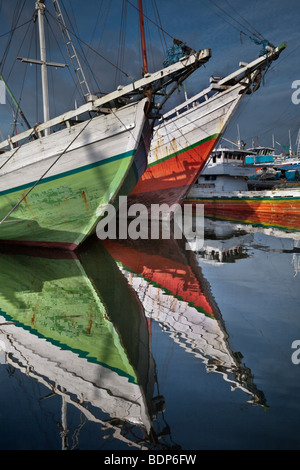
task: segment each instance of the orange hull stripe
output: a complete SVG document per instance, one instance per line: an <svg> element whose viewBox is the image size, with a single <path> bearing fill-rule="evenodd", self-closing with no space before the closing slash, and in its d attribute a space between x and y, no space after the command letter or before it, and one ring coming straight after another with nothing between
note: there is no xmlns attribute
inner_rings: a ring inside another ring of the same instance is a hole
<svg viewBox="0 0 300 470"><path fill-rule="evenodd" d="M134 189L131 194L141 194L143 193L181 187L188 188L193 184L198 175L201 171L215 146L219 138L213 138L210 140L199 144L198 146L182 151L178 154L171 156L167 159L163 159L155 164L148 167L146 171Z"/></svg>

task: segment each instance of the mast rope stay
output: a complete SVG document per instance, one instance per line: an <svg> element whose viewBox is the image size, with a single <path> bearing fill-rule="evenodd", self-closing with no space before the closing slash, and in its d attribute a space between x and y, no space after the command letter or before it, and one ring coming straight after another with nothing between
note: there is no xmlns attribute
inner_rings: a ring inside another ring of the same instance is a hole
<svg viewBox="0 0 300 470"><path fill-rule="evenodd" d="M4 163L0 166L0 170L13 158L18 151L26 142L25 140L21 145L16 148L15 152L12 153ZM32 128L32 131L29 137L27 138L29 139L33 136L35 132L35 128Z"/></svg>
<svg viewBox="0 0 300 470"><path fill-rule="evenodd" d="M65 42L70 59L72 64L82 92L83 96L86 100L91 94L90 89L76 51L74 46L63 16L62 11L59 4L57 0L52 0L53 4L57 17L60 28Z"/></svg>
<svg viewBox="0 0 300 470"><path fill-rule="evenodd" d="M87 43L79 37L76 33L66 26L66 30L72 35L79 41L87 47L93 52L100 57L105 61L111 65L119 70L123 74L128 78L129 78L134 81L135 81L135 77L134 79L131 75L120 69L112 62ZM48 14L53 18L54 18L55 21L56 19L48 10Z"/></svg>
<svg viewBox="0 0 300 470"><path fill-rule="evenodd" d="M223 8L218 5L214 0L206 0L213 5L231 20L243 29L238 28L237 26L233 24L225 18L220 15L212 9L211 10L218 16L223 20L229 23L232 27L236 29L240 32L240 36L243 34L249 38L252 41L258 45L262 45L263 47L259 55L264 55L267 51L275 49L275 46L267 39L247 20L241 15L237 11L229 2L228 0L225 0L228 5L248 26L242 23ZM208 9L210 7L207 5ZM251 29L248 28L249 25Z"/></svg>
<svg viewBox="0 0 300 470"><path fill-rule="evenodd" d="M174 37L165 30L163 29L161 25L158 24L150 18L144 14L143 15L144 17L153 24L157 27L165 34L171 38L172 40L175 39ZM139 7L135 6L131 1L127 0L126 0L132 7L139 11Z"/></svg>
<svg viewBox="0 0 300 470"><path fill-rule="evenodd" d="M22 197L7 214L0 222L1 226L7 219L20 205L33 190L42 180L49 172L60 159L68 150L87 127L92 120L92 116L85 124L80 131L61 153L58 156L51 164L48 168L40 177L29 189ZM15 151L5 163L9 160L14 156L16 152ZM20 147L18 147L17 151Z"/></svg>

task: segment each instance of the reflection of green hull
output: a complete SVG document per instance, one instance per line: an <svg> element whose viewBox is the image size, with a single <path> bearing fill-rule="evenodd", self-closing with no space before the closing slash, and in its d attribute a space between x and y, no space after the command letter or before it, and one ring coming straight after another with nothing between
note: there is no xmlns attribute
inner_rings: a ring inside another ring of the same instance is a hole
<svg viewBox="0 0 300 470"><path fill-rule="evenodd" d="M1 336L13 337L12 344L19 342L37 356L47 360L46 364L56 362L61 368L66 368L65 377L69 374L72 380L75 376L94 384L97 393L101 394L102 387L107 391L112 381L112 389L116 394L116 382L119 388L117 395L124 401L134 400L133 391L139 397L153 394L152 384L148 382L148 372L152 365L149 347L149 338L146 320L138 300L108 253L98 243L86 251L82 250L78 258L74 256L42 257L36 252L34 257L23 254L0 254L0 312L1 324L8 324L0 329ZM141 410L141 422L145 423L145 418L148 414L146 403L143 398L138 406ZM30 365L37 372L40 358ZM70 393L74 393L74 383L70 387ZM47 377L47 369L40 371Z"/></svg>

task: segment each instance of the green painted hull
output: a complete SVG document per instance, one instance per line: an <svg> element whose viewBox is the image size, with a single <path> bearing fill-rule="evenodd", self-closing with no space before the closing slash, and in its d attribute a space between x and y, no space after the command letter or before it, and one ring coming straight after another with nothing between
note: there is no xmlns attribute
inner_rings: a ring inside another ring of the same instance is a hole
<svg viewBox="0 0 300 470"><path fill-rule="evenodd" d="M123 107L113 113L98 116L89 121L89 126L83 122L21 145L16 149L5 152L0 155L0 242L71 249L76 249L90 235L95 232L97 224L106 213L105 209L108 204L114 204L117 208L119 196L129 194L133 189L146 168L151 129L144 113L144 107L147 100L143 100Z"/></svg>
<svg viewBox="0 0 300 470"><path fill-rule="evenodd" d="M102 165L86 168L53 178L46 179L39 183L35 188L14 212L11 217L0 226L0 239L24 243L51 246L76 248L95 230L99 217L97 210L99 206L114 202L121 194L128 194L137 182L137 175L133 163L134 153L123 155L109 161ZM28 189L27 187L19 187L14 190L0 193L0 215L1 219L9 212L16 202L22 198Z"/></svg>

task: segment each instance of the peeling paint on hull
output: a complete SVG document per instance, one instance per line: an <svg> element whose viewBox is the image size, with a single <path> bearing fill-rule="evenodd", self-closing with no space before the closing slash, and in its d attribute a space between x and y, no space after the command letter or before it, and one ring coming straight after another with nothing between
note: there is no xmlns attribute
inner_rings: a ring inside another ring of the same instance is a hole
<svg viewBox="0 0 300 470"><path fill-rule="evenodd" d="M142 133L147 127L147 122L143 111L144 103L140 102L129 109L120 111L120 115L108 118L100 116L94 120L86 135L82 134L73 146L53 167L45 177L39 180L45 169L50 167L57 157L57 149L67 145L76 135L78 125L24 145L1 171L0 178L0 220L3 220L19 201L26 196L22 202L0 226L0 243L47 246L58 248L74 249L93 233L100 218L99 206L115 203L119 195L128 195L134 187L146 166L148 149L144 145ZM116 128L116 123L127 118L129 130L121 127ZM28 191L36 184L35 188L27 195ZM5 153L1 158L8 158Z"/></svg>

